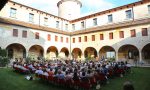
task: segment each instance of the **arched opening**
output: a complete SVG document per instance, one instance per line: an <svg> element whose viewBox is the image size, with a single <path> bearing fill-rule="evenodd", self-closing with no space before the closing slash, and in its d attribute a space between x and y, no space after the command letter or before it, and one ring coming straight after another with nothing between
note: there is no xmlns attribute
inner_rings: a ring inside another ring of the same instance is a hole
<svg viewBox="0 0 150 90"><path fill-rule="evenodd" d="M54 46L52 46L48 48L47 51L47 56L46 54L47 59L56 59L54 58L58 57L58 49Z"/></svg>
<svg viewBox="0 0 150 90"><path fill-rule="evenodd" d="M78 59L80 59L82 55L82 52L80 48L74 48L72 51L72 57L77 60Z"/></svg>
<svg viewBox="0 0 150 90"><path fill-rule="evenodd" d="M60 59L61 58L65 58L69 56L69 50L65 47L63 48L62 48L59 54Z"/></svg>
<svg viewBox="0 0 150 90"><path fill-rule="evenodd" d="M115 49L113 47L109 46L104 46L100 49L99 54L99 56L101 60L110 60L114 61L115 59Z"/></svg>
<svg viewBox="0 0 150 90"><path fill-rule="evenodd" d="M16 43L8 45L6 49L7 49L7 54L9 58L26 58L26 50L24 46L20 44Z"/></svg>
<svg viewBox="0 0 150 90"><path fill-rule="evenodd" d="M34 45L30 47L29 52L29 57L31 57L31 59L36 60L41 60L41 59L43 56L44 50L42 46L38 45Z"/></svg>
<svg viewBox="0 0 150 90"><path fill-rule="evenodd" d="M95 48L91 47L87 47L84 52L84 55L87 60L92 60L96 58L97 56L97 52Z"/></svg>
<svg viewBox="0 0 150 90"><path fill-rule="evenodd" d="M150 64L150 43L146 45L145 45L142 50L142 60L146 63Z"/></svg>
<svg viewBox="0 0 150 90"><path fill-rule="evenodd" d="M123 61L130 61L128 62L133 63L137 61L138 59L139 61L139 52L137 48L138 47L136 47L132 45L124 45L120 47L118 51L118 60Z"/></svg>

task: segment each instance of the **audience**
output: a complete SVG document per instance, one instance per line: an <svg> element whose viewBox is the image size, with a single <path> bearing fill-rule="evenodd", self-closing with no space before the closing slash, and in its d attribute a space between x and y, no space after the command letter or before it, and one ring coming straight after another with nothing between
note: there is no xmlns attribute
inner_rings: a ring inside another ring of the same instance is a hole
<svg viewBox="0 0 150 90"><path fill-rule="evenodd" d="M18 69L22 71L29 71L34 73L37 75L42 75L46 77L46 78L51 77L57 77L55 78L66 80L66 81L72 79L72 81L76 82L77 83L81 81L82 82L88 82L92 84L93 85L99 83L97 84L106 83L109 79L110 78L115 76L119 76L126 73L124 72L128 70L132 67L127 63L122 62L118 62L100 61L91 61L79 62L74 60L62 62L61 60L55 60L53 61L33 61L29 63L24 62L24 63L16 61L13 65L14 69L18 70ZM129 87L132 88L129 84L125 84L127 85L124 85L124 90L134 90L134 88L132 89L128 89Z"/></svg>

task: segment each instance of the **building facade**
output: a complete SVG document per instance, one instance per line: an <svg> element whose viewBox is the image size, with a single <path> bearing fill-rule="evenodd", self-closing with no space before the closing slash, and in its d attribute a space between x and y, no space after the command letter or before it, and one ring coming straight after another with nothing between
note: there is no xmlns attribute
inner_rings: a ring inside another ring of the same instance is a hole
<svg viewBox="0 0 150 90"><path fill-rule="evenodd" d="M82 3L78 0L61 0L58 4L59 12L61 12L61 17L56 16L36 9L31 7L27 6L11 1L8 2L0 12L0 47L4 48L8 50L8 56L11 58L21 58L32 57L34 60L40 57L44 57L48 59L61 58L65 59L69 59L73 58L77 60L94 59L98 60L105 59L114 59L117 61L128 61L133 62L136 60L141 62L150 63L150 4L150 0L144 0L133 3L97 13L75 19L76 18L75 14L67 10L70 4L76 5L77 9L76 11L80 14L80 10ZM74 20L68 19L63 19L68 15ZM65 15L67 11L67 15Z"/></svg>

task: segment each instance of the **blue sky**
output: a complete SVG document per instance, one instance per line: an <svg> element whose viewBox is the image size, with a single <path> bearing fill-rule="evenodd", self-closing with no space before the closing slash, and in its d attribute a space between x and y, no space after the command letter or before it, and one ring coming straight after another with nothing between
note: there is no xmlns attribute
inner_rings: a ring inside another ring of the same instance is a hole
<svg viewBox="0 0 150 90"><path fill-rule="evenodd" d="M83 6L81 9L81 16L87 15L93 13L102 11L116 7L124 5L135 2L140 1L138 0L79 0L82 2ZM56 15L58 14L57 3L57 2L61 0L13 0L13 1L29 6L43 11Z"/></svg>

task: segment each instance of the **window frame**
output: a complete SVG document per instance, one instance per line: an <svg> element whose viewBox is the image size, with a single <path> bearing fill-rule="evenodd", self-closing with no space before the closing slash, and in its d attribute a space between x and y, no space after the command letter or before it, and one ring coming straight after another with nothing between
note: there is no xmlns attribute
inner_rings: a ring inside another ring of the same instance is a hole
<svg viewBox="0 0 150 90"><path fill-rule="evenodd" d="M126 19L132 19L133 18L133 14L131 9L125 11L126 15Z"/></svg>
<svg viewBox="0 0 150 90"><path fill-rule="evenodd" d="M63 37L61 35L61 41L63 44Z"/></svg>
<svg viewBox="0 0 150 90"><path fill-rule="evenodd" d="M87 36L84 36L84 42L87 42Z"/></svg>
<svg viewBox="0 0 150 90"><path fill-rule="evenodd" d="M75 30L75 24L72 24L72 30Z"/></svg>
<svg viewBox="0 0 150 90"><path fill-rule="evenodd" d="M25 30L22 31L22 36L23 38L27 38L27 31Z"/></svg>
<svg viewBox="0 0 150 90"><path fill-rule="evenodd" d="M68 30L68 24L65 24L65 30Z"/></svg>
<svg viewBox="0 0 150 90"><path fill-rule="evenodd" d="M10 17L12 18L16 18L17 14L17 9L16 8L12 8L11 6L10 11Z"/></svg>
<svg viewBox="0 0 150 90"><path fill-rule="evenodd" d="M131 31L130 29L131 37L136 37L136 31L137 30L133 29Z"/></svg>
<svg viewBox="0 0 150 90"><path fill-rule="evenodd" d="M67 36L66 38L66 43L70 42L69 41L69 38Z"/></svg>
<svg viewBox="0 0 150 90"><path fill-rule="evenodd" d="M58 42L58 37L59 36L55 35L55 42Z"/></svg>
<svg viewBox="0 0 150 90"><path fill-rule="evenodd" d="M60 29L59 28L59 23L61 22L57 21L56 22L56 28Z"/></svg>
<svg viewBox="0 0 150 90"><path fill-rule="evenodd" d="M85 22L83 20L81 23L81 29L84 29L85 27Z"/></svg>
<svg viewBox="0 0 150 90"><path fill-rule="evenodd" d="M108 23L112 23L113 21L113 16L114 15L110 14L108 16Z"/></svg>
<svg viewBox="0 0 150 90"><path fill-rule="evenodd" d="M13 37L18 37L18 29L13 29Z"/></svg>
<svg viewBox="0 0 150 90"><path fill-rule="evenodd" d="M81 42L81 37L78 37L78 42Z"/></svg>
<svg viewBox="0 0 150 90"><path fill-rule="evenodd" d="M40 38L39 35L40 35L39 32L35 32L35 39L39 39Z"/></svg>
<svg viewBox="0 0 150 90"><path fill-rule="evenodd" d="M95 35L92 35L92 41L95 41Z"/></svg>
<svg viewBox="0 0 150 90"><path fill-rule="evenodd" d="M50 41L51 41L51 34L48 34L47 36L47 40Z"/></svg>
<svg viewBox="0 0 150 90"><path fill-rule="evenodd" d="M119 38L124 38L124 31L119 31Z"/></svg>
<svg viewBox="0 0 150 90"><path fill-rule="evenodd" d="M104 34L100 34L100 40L104 40Z"/></svg>
<svg viewBox="0 0 150 90"><path fill-rule="evenodd" d="M97 22L97 18L94 18L93 21L93 26L97 26L98 25Z"/></svg>
<svg viewBox="0 0 150 90"><path fill-rule="evenodd" d="M44 25L47 26L48 26L48 18L46 17L44 17Z"/></svg>
<svg viewBox="0 0 150 90"><path fill-rule="evenodd" d="M148 28L142 28L142 36L148 36Z"/></svg>
<svg viewBox="0 0 150 90"><path fill-rule="evenodd" d="M33 13L29 13L29 22L32 22L33 24L34 20L34 14Z"/></svg>
<svg viewBox="0 0 150 90"><path fill-rule="evenodd" d="M75 43L75 38L72 38L73 41L71 42Z"/></svg>
<svg viewBox="0 0 150 90"><path fill-rule="evenodd" d="M110 40L114 39L113 32L110 32L109 34L109 38Z"/></svg>

